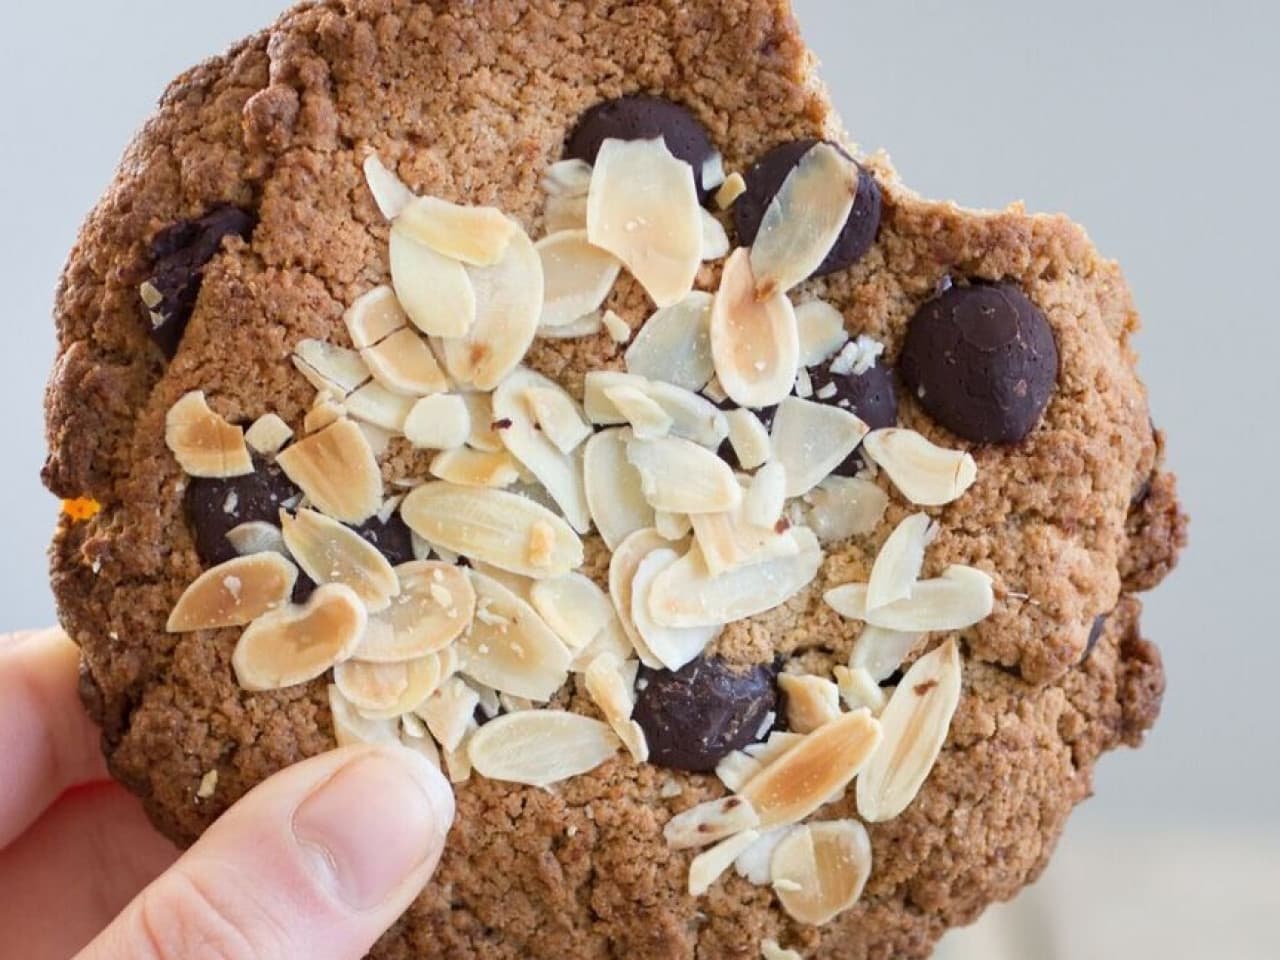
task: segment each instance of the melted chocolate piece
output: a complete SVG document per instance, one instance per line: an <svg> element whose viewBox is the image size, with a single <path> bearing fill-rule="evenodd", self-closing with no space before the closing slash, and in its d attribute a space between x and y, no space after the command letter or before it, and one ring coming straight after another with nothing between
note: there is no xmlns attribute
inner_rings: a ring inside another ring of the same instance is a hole
<svg viewBox="0 0 1280 960"><path fill-rule="evenodd" d="M897 397L893 372L880 361L861 374L833 372L832 367L833 359L809 370L813 393L809 399L815 402L834 405L846 410L860 418L873 430L891 427L897 423ZM850 477L856 475L863 465L860 447L832 471L836 475Z"/></svg>
<svg viewBox="0 0 1280 960"><path fill-rule="evenodd" d="M187 515L193 531L198 556L206 567L215 566L237 557L237 553L226 534L243 523L260 520L279 526L279 512L283 505L299 495L300 491L274 461L255 458L255 470L252 474L224 479L194 478L190 480L185 501Z"/></svg>

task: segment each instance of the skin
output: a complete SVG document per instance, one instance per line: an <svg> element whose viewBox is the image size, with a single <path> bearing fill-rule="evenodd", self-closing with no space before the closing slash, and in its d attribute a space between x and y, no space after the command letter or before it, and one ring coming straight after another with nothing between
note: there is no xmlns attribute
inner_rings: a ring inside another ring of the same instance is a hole
<svg viewBox="0 0 1280 960"><path fill-rule="evenodd" d="M300 763L259 786L222 817L193 848L182 854L152 829L136 800L109 780L97 743L98 734L76 696L78 650L59 630L0 636L0 931L29 960L76 957L80 960L273 960L303 956L317 960L358 960L411 902L435 870L454 811L449 785L423 758L397 747L351 747Z"/></svg>

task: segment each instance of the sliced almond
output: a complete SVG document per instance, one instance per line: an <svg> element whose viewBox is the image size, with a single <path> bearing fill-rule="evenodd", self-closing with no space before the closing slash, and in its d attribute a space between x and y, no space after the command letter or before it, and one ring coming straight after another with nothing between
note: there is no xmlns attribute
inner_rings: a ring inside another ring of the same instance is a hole
<svg viewBox="0 0 1280 960"><path fill-rule="evenodd" d="M657 311L649 318L635 335L625 355L628 372L653 380L664 381L694 392L701 390L714 374L710 343L710 320L713 297L704 291L693 291L677 304Z"/></svg>
<svg viewBox="0 0 1280 960"><path fill-rule="evenodd" d="M799 550L798 542L786 532L779 533L771 521L766 525L753 524L747 517L747 501L744 497L744 503L734 510L715 514L697 514L690 517L696 541L709 574L716 577L738 568L780 557L794 556Z"/></svg>
<svg viewBox="0 0 1280 960"><path fill-rule="evenodd" d="M545 787L591 771L614 757L620 742L607 725L596 720L559 710L532 710L502 716L485 725L470 740L469 755L476 771L489 779Z"/></svg>
<svg viewBox="0 0 1280 960"><path fill-rule="evenodd" d="M621 385L605 389L606 397L631 425L636 438L644 440L666 436L671 430L673 423L672 419L659 404L642 391L631 385Z"/></svg>
<svg viewBox="0 0 1280 960"><path fill-rule="evenodd" d="M545 382L532 376L522 376L523 371L518 371L512 375L525 384L524 398L535 423L542 433L564 454L571 453L592 435L592 429L586 422L581 410L565 390L549 381Z"/></svg>
<svg viewBox="0 0 1280 960"><path fill-rule="evenodd" d="M549 234L572 230L586 230L587 224L588 196L585 194L576 196L549 196L544 211L544 227Z"/></svg>
<svg viewBox="0 0 1280 960"><path fill-rule="evenodd" d="M275 413L268 413L257 419L244 434L244 440L252 450L264 456L271 456L279 452L293 437L293 430Z"/></svg>
<svg viewBox="0 0 1280 960"><path fill-rule="evenodd" d="M627 458L627 445L634 436L629 429L616 428L602 431L591 438L585 445L583 460L585 494L592 519L607 547L613 550L634 531L654 526L654 511L644 496L640 475Z"/></svg>
<svg viewBox="0 0 1280 960"><path fill-rule="evenodd" d="M596 159L588 195L587 228L591 244L613 253L637 279L659 308L674 305L690 293L701 262L703 245L701 209L690 166L672 155L662 138L635 141L605 140Z"/></svg>
<svg viewBox="0 0 1280 960"><path fill-rule="evenodd" d="M415 561L394 568L401 590L386 609L370 617L364 638L355 656L362 661L381 663L413 660L444 649L469 627L474 616L477 597L464 569L436 561Z"/></svg>
<svg viewBox="0 0 1280 960"><path fill-rule="evenodd" d="M382 215L389 221L394 220L415 198L413 192L400 180L398 176L384 165L376 154L371 154L364 159L363 170L367 184Z"/></svg>
<svg viewBox="0 0 1280 960"><path fill-rule="evenodd" d="M864 449L867 455L886 472L895 486L910 502L922 506L939 506L947 504L961 497L977 478L977 468L973 457L966 452L939 447L920 434L907 429L889 428L870 432L864 440Z"/></svg>
<svg viewBox="0 0 1280 960"><path fill-rule="evenodd" d="M620 662L629 669L634 665L635 650L617 616L614 612L604 627L599 631L588 646L576 652L570 668L574 673L584 673L597 658L607 655Z"/></svg>
<svg viewBox="0 0 1280 960"><path fill-rule="evenodd" d="M590 164L580 159L567 159L551 164L544 173L541 183L543 190L550 196L586 196L589 192L592 174L592 168Z"/></svg>
<svg viewBox="0 0 1280 960"><path fill-rule="evenodd" d="M662 548L648 553L638 565L632 583L631 620L647 647L667 670L677 671L696 658L721 633L721 624L693 628L672 628L659 625L651 615L649 601L652 584L661 573L679 561L679 554L673 550Z"/></svg>
<svg viewBox="0 0 1280 960"><path fill-rule="evenodd" d="M342 694L335 683L328 686L329 702L337 745L341 747L365 744L385 744L398 742L397 725L395 719L371 719L360 714L357 710Z"/></svg>
<svg viewBox="0 0 1280 960"><path fill-rule="evenodd" d="M770 462L761 467L752 479L744 498L743 517L746 522L758 528L773 529L781 518L785 504L787 483L785 468L779 462Z"/></svg>
<svg viewBox="0 0 1280 960"><path fill-rule="evenodd" d="M594 424L622 424L628 420L608 397L608 391L618 387L631 387L653 400L672 420L671 433L710 449L716 449L728 435L728 426L724 414L705 398L673 384L615 371L592 371L585 377L584 392L584 405L587 416Z"/></svg>
<svg viewBox="0 0 1280 960"><path fill-rule="evenodd" d="M397 221L390 234L390 267L392 280L398 300L415 326L428 335L444 337L463 337L471 329L477 316L477 295L470 276L461 262L441 254L415 238L401 221Z"/></svg>
<svg viewBox="0 0 1280 960"><path fill-rule="evenodd" d="M769 460L772 454L772 448L769 433L757 415L751 410L744 408L736 408L725 414L729 430L729 439L740 466L745 470L754 470Z"/></svg>
<svg viewBox="0 0 1280 960"><path fill-rule="evenodd" d="M394 719L420 706L441 683L441 661L435 654L413 660L395 663L369 663L350 659L334 666L335 683L344 696L365 716L375 719Z"/></svg>
<svg viewBox="0 0 1280 960"><path fill-rule="evenodd" d="M339 583L350 587L372 612L384 610L400 592L400 584L395 572L381 552L352 529L313 510L301 509L294 516L283 510L280 515L283 537L290 553L315 583Z"/></svg>
<svg viewBox="0 0 1280 960"><path fill-rule="evenodd" d="M684 540L693 531L693 524L688 514L654 511L653 527L665 539L673 543ZM718 515L703 515L709 517Z"/></svg>
<svg viewBox="0 0 1280 960"><path fill-rule="evenodd" d="M787 397L780 404L774 419L771 438L774 459L785 467L787 483L786 496L797 497L808 492L850 456L868 434L869 427L856 416L836 406Z"/></svg>
<svg viewBox="0 0 1280 960"><path fill-rule="evenodd" d="M169 632L177 633L244 625L287 602L292 593L297 576L297 568L280 554L267 552L238 557L207 570L186 589L169 616L166 628Z"/></svg>
<svg viewBox="0 0 1280 960"><path fill-rule="evenodd" d="M315 679L337 664L348 659L360 643L367 621L366 607L355 592L340 583L319 586L305 606L285 605L262 615L246 628L236 646L232 662L240 686L249 692L282 689Z"/></svg>
<svg viewBox="0 0 1280 960"><path fill-rule="evenodd" d="M702 247L702 260L708 262L724 258L730 251L731 247L728 235L721 221L709 211L703 209L701 213Z"/></svg>
<svg viewBox="0 0 1280 960"><path fill-rule="evenodd" d="M854 670L865 669L876 683L885 680L898 670L906 658L924 637L922 632L905 632L890 630L868 624L864 628L854 644L848 667Z"/></svg>
<svg viewBox="0 0 1280 960"><path fill-rule="evenodd" d="M415 398L391 392L379 382L371 381L360 387L344 399L344 406L349 416L362 422L362 426L372 425L394 434L402 433L405 422L415 402Z"/></svg>
<svg viewBox="0 0 1280 960"><path fill-rule="evenodd" d="M744 787L741 795L751 803L759 817L759 829L764 830L799 822L811 814L849 784L876 751L882 736L879 722L865 710L844 714L807 735Z"/></svg>
<svg viewBox="0 0 1280 960"><path fill-rule="evenodd" d="M596 657L586 669L584 679L588 693L604 715L606 720L637 763L643 763L648 760L649 750L644 732L631 717L634 707L633 685L625 678L623 664L614 656L606 653Z"/></svg>
<svg viewBox="0 0 1280 960"><path fill-rule="evenodd" d="M415 712L426 724L433 737L446 752L456 752L469 732L480 699L479 694L460 678L455 677L446 681L418 705Z"/></svg>
<svg viewBox="0 0 1280 960"><path fill-rule="evenodd" d="M611 309L604 312L602 321L605 330L614 342L620 344L626 343L630 340L632 331L630 325L616 312Z"/></svg>
<svg viewBox="0 0 1280 960"><path fill-rule="evenodd" d="M851 214L858 187L859 171L857 166L832 145L820 141L812 147L791 170L766 210L751 251L751 266L756 276L759 295L765 297L777 292L786 292L812 275L822 263L840 236Z"/></svg>
<svg viewBox="0 0 1280 960"><path fill-rule="evenodd" d="M497 208L459 205L434 197L416 198L405 207L396 221L396 225L408 233L414 240L451 259L475 266L489 266L499 262L519 227Z"/></svg>
<svg viewBox="0 0 1280 960"><path fill-rule="evenodd" d="M628 444L627 458L640 474L643 493L654 509L687 514L720 512L736 509L742 498L741 488L728 465L712 452L690 441L675 437L665 437L651 440L634 439Z"/></svg>
<svg viewBox="0 0 1280 960"><path fill-rule="evenodd" d="M279 526L265 521L250 521L234 527L226 535L228 540L241 557L268 552L275 553L287 558L288 554Z"/></svg>
<svg viewBox="0 0 1280 960"><path fill-rule="evenodd" d="M501 260L493 266L467 268L476 298L475 321L466 333L444 341L445 363L450 373L459 383L480 390L493 390L519 364L533 341L543 304L544 284L541 263L536 250L523 229L518 229Z"/></svg>
<svg viewBox="0 0 1280 960"><path fill-rule="evenodd" d="M429 542L466 557L475 559L521 575L542 579L559 576L581 565L583 561L583 544L567 523L544 507L523 496L500 490L464 487L436 480L416 488L406 496L401 513L407 524ZM531 546L540 548L531 555Z"/></svg>
<svg viewBox="0 0 1280 960"><path fill-rule="evenodd" d="M568 647L574 650L585 649L614 616L612 604L608 596L592 580L577 572L555 578L535 582L530 589L531 604L546 623Z"/></svg>
<svg viewBox="0 0 1280 960"><path fill-rule="evenodd" d="M554 328L572 322L599 309L613 288L621 268L621 263L614 255L589 243L586 229L555 232L534 245L541 260L544 279L544 297L539 326Z"/></svg>
<svg viewBox="0 0 1280 960"><path fill-rule="evenodd" d="M793 306L781 290L763 298L756 296L757 285L747 250L739 249L730 255L725 264L719 289L714 300L710 329L711 348L716 373L725 391L739 406L761 408L777 404L791 392L800 360L797 324Z"/></svg>
<svg viewBox="0 0 1280 960"><path fill-rule="evenodd" d="M317 391L329 393L340 402L370 379L371 375L367 366L357 352L315 339L303 339L295 347L290 357L295 367Z"/></svg>
<svg viewBox="0 0 1280 960"><path fill-rule="evenodd" d="M816 367L835 355L849 340L842 313L827 301L813 300L795 307L800 345L801 362L804 367Z"/></svg>
<svg viewBox="0 0 1280 960"><path fill-rule="evenodd" d="M502 713L501 696L497 691L485 685L472 681L469 685L477 694L479 711L487 719L492 719Z"/></svg>
<svg viewBox="0 0 1280 960"><path fill-rule="evenodd" d="M411 751L419 754L438 770L443 771L443 761L438 746L431 737L426 735L416 736L408 734L407 727L401 731L401 744ZM401 719L401 724L405 726L407 718L414 718L409 722L422 725L421 721L411 714L406 714ZM421 727L425 732L425 725Z"/></svg>
<svg viewBox="0 0 1280 960"><path fill-rule="evenodd" d="M678 562L662 572L653 583L649 601L650 612L657 623L672 627L694 627L724 624L754 616L781 605L808 586L817 574L822 562L822 552L813 534L805 528L793 528L785 535L794 539L796 550L794 554L739 568L715 577L711 575L699 549L695 548Z"/></svg>
<svg viewBox="0 0 1280 960"><path fill-rule="evenodd" d="M779 843L791 832L791 828L786 827L758 833L756 841L737 857L734 864L735 872L744 879L757 886L768 886L772 882L771 873L772 856Z"/></svg>
<svg viewBox="0 0 1280 960"><path fill-rule="evenodd" d="M884 744L861 774L857 788L858 813L868 822L881 822L898 816L913 801L935 764L947 734L961 694L961 663L956 640L950 640L916 661L898 686L880 718L884 733Z"/></svg>
<svg viewBox="0 0 1280 960"><path fill-rule="evenodd" d="M432 476L458 485L480 487L505 488L517 482L520 477L519 465L508 451L482 452L465 446L440 452L432 461L429 468Z"/></svg>
<svg viewBox="0 0 1280 960"><path fill-rule="evenodd" d="M376 345L361 350L361 355L377 382L393 393L413 397L443 393L449 389L449 382L429 347L419 334L406 327L390 335Z"/></svg>
<svg viewBox="0 0 1280 960"><path fill-rule="evenodd" d="M783 731L772 731L765 742L761 743L750 744L743 748L743 752L762 765L766 767L779 759L790 750L804 741L805 735Z"/></svg>
<svg viewBox="0 0 1280 960"><path fill-rule="evenodd" d="M886 541L876 557L868 585L866 603L868 608L873 610L909 597L922 569L927 545L931 538L931 519L927 514L917 513L902 520Z"/></svg>
<svg viewBox="0 0 1280 960"><path fill-rule="evenodd" d="M633 586L637 570L645 557L655 550L667 548L669 544L655 529L645 528L633 532L613 548L610 561L609 578L610 595L620 622L642 663L651 668L659 668L663 665L649 648L632 618Z"/></svg>
<svg viewBox="0 0 1280 960"><path fill-rule="evenodd" d="M789 915L801 923L819 926L827 923L854 905L860 896L872 869L872 849L867 830L855 820L842 820L800 826L785 837L774 850L771 866L771 878L778 898Z"/></svg>
<svg viewBox="0 0 1280 960"><path fill-rule="evenodd" d="M382 285L370 290L356 299L344 314L344 322L354 346L359 350L375 346L409 325L409 320L390 286Z"/></svg>
<svg viewBox="0 0 1280 960"><path fill-rule="evenodd" d="M759 834L753 830L748 830L724 840L695 857L690 864L688 890L691 896L702 896L734 862L738 856L759 839Z"/></svg>
<svg viewBox="0 0 1280 960"><path fill-rule="evenodd" d="M322 431L311 435L283 450L276 460L286 474L321 512L338 521L355 524L363 523L376 513L383 501L383 487L381 473L365 435L355 424L347 420L339 420Z"/></svg>
<svg viewBox="0 0 1280 960"><path fill-rule="evenodd" d="M719 209L727 211L734 203L747 189L745 179L740 172L732 172L717 191L714 199Z"/></svg>
<svg viewBox="0 0 1280 960"><path fill-rule="evenodd" d="M584 534L590 529L591 523L584 482L581 456L561 451L546 432L539 430L527 398L530 390L535 391L548 422L555 420L548 395L556 394L560 405L567 404L569 412L581 422L581 415L567 393L551 380L527 368L518 368L507 377L493 395L494 416L505 425L501 433L504 444L514 457L528 469L552 498L574 530ZM554 430L561 439L570 428L561 422Z"/></svg>
<svg viewBox="0 0 1280 960"><path fill-rule="evenodd" d="M478 724L473 719L459 749L452 752L444 751L442 757L445 769L451 783L455 785L469 781L472 773L473 767L469 753L469 744L478 728Z"/></svg>
<svg viewBox="0 0 1280 960"><path fill-rule="evenodd" d="M806 495L805 520L823 543L831 543L872 533L883 519L889 500L888 495L874 483L862 477L848 477L829 476Z"/></svg>
<svg viewBox="0 0 1280 960"><path fill-rule="evenodd" d="M990 615L994 606L994 595L991 577L983 571L961 565L951 565L939 578L916 582L909 597L869 611L867 604L867 584L850 584L832 589L825 594L826 603L843 616L892 630L908 632L935 632L961 630L974 625Z"/></svg>
<svg viewBox="0 0 1280 960"><path fill-rule="evenodd" d="M448 450L458 448L465 444L472 430L469 411L466 403L460 396L453 394L439 394L418 399L404 423L405 436L413 446L422 449Z"/></svg>
<svg viewBox="0 0 1280 960"><path fill-rule="evenodd" d="M467 445L482 452L495 453L505 450L500 431L493 426L495 419L492 408L492 394L485 392L469 392L460 394L467 407L472 428L467 440Z"/></svg>
<svg viewBox="0 0 1280 960"><path fill-rule="evenodd" d="M836 719L841 714L839 691L836 684L824 678L812 675L799 675L782 673L778 679L778 685L785 696L787 724L790 730L800 734L807 734Z"/></svg>
<svg viewBox="0 0 1280 960"><path fill-rule="evenodd" d="M224 478L247 475L254 472L254 466L246 444L242 428L233 425L209 408L203 391L193 391L183 396L167 413L165 437L166 444L186 474L193 477Z"/></svg>
<svg viewBox="0 0 1280 960"><path fill-rule="evenodd" d="M570 651L527 602L493 579L473 571L470 575L477 598L476 617L469 632L456 642L461 670L470 677L498 691L540 702L548 701L567 680L571 658Z"/></svg>
<svg viewBox="0 0 1280 960"><path fill-rule="evenodd" d="M317 433L345 416L345 407L326 398L324 394L319 394L315 404L307 413L304 418L303 427L305 434Z"/></svg>
<svg viewBox="0 0 1280 960"><path fill-rule="evenodd" d="M710 192L719 188L725 181L726 177L722 155L717 151L709 155L704 161L698 173L700 187L705 192Z"/></svg>
<svg viewBox="0 0 1280 960"><path fill-rule="evenodd" d="M688 849L710 845L730 836L756 828L759 822L758 814L749 801L740 796L735 795L702 803L674 816L664 827L664 838L671 849Z"/></svg>
<svg viewBox="0 0 1280 960"><path fill-rule="evenodd" d="M831 363L830 368L832 374L844 376L851 375L860 376L873 367L885 350L884 345L864 334L860 334L854 341L845 345Z"/></svg>
<svg viewBox="0 0 1280 960"><path fill-rule="evenodd" d="M861 668L852 669L838 664L833 671L841 698L849 710L866 708L875 716L880 716L887 701L886 695L867 669Z"/></svg>
<svg viewBox="0 0 1280 960"><path fill-rule="evenodd" d="M718 778L730 790L736 792L763 769L763 765L742 751L733 751L722 759L717 765L715 771Z"/></svg>

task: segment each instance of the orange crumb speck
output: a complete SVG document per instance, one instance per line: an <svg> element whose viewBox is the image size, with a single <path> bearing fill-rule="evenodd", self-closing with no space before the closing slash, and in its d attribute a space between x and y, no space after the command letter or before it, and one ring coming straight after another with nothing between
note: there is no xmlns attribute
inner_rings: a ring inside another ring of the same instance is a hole
<svg viewBox="0 0 1280 960"><path fill-rule="evenodd" d="M91 498L76 498L62 501L62 512L72 520L78 522L90 520L101 511L101 503Z"/></svg>

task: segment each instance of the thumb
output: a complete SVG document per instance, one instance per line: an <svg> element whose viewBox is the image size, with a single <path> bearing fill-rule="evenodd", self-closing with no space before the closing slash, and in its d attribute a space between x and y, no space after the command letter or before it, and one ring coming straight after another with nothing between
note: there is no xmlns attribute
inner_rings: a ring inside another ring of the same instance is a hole
<svg viewBox="0 0 1280 960"><path fill-rule="evenodd" d="M216 957L220 960L359 960L420 892L437 865L454 812L452 793L442 776L422 757L398 746L349 748L303 762L266 781L235 805L166 873L141 893L77 960L187 960Z"/></svg>

